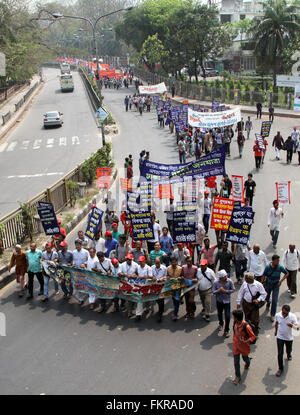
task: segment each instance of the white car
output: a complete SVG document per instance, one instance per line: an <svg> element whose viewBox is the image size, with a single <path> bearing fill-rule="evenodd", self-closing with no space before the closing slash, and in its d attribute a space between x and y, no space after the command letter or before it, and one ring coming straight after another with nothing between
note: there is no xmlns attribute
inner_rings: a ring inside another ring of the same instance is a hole
<svg viewBox="0 0 300 415"><path fill-rule="evenodd" d="M62 126L63 122L62 113L58 111L54 110L56 111L50 111L45 114L44 115L44 128L46 128L49 126Z"/></svg>

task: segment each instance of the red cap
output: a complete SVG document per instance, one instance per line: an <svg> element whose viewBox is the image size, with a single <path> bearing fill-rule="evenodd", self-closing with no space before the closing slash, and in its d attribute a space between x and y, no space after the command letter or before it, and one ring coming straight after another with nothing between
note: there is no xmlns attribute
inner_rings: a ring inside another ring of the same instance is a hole
<svg viewBox="0 0 300 415"><path fill-rule="evenodd" d="M138 261L141 262L146 260L145 256L140 256L142 257L139 257Z"/></svg>
<svg viewBox="0 0 300 415"><path fill-rule="evenodd" d="M50 243L46 243L45 247L52 247L52 244Z"/></svg>
<svg viewBox="0 0 300 415"><path fill-rule="evenodd" d="M200 265L207 265L208 263L209 262L205 259L203 259L200 261Z"/></svg>
<svg viewBox="0 0 300 415"><path fill-rule="evenodd" d="M177 243L177 246L183 246L183 243Z"/></svg>
<svg viewBox="0 0 300 415"><path fill-rule="evenodd" d="M207 190L205 190L204 194L208 194L211 193Z"/></svg>
<svg viewBox="0 0 300 415"><path fill-rule="evenodd" d="M113 223L112 226L118 226L118 223Z"/></svg>
<svg viewBox="0 0 300 415"><path fill-rule="evenodd" d="M60 224L62 223L62 220L61 219L57 219L57 223Z"/></svg>
<svg viewBox="0 0 300 415"><path fill-rule="evenodd" d="M200 131L200 128L197 128L196 131Z"/></svg>
<svg viewBox="0 0 300 415"><path fill-rule="evenodd" d="M128 259L132 260L133 259L133 255L130 253L128 253L125 258Z"/></svg>
<svg viewBox="0 0 300 415"><path fill-rule="evenodd" d="M187 134L190 136L192 136L192 133L190 132Z"/></svg>
<svg viewBox="0 0 300 415"><path fill-rule="evenodd" d="M118 259L116 258L112 258L111 261L111 262L114 266L117 262L118 264Z"/></svg>
<svg viewBox="0 0 300 415"><path fill-rule="evenodd" d="M112 236L112 233L110 231L106 231L108 232L105 232L104 236Z"/></svg>
<svg viewBox="0 0 300 415"><path fill-rule="evenodd" d="M91 210L92 209L96 207L96 204L92 204L91 206Z"/></svg>
<svg viewBox="0 0 300 415"><path fill-rule="evenodd" d="M62 246L60 247L67 246L67 243L64 241L63 241L58 245Z"/></svg>
<svg viewBox="0 0 300 415"><path fill-rule="evenodd" d="M174 197L172 196L170 196L170 200L174 200Z"/></svg>

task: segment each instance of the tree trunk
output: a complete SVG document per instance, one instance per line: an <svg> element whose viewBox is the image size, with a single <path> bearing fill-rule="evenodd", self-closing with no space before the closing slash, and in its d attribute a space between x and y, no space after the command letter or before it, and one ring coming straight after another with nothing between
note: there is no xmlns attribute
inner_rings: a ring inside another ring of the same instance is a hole
<svg viewBox="0 0 300 415"><path fill-rule="evenodd" d="M206 83L206 74L203 62L202 58L200 61L200 66L202 70L204 81L205 85Z"/></svg>
<svg viewBox="0 0 300 415"><path fill-rule="evenodd" d="M195 57L194 67L194 71L196 83L198 83L198 79L197 68L197 60Z"/></svg>

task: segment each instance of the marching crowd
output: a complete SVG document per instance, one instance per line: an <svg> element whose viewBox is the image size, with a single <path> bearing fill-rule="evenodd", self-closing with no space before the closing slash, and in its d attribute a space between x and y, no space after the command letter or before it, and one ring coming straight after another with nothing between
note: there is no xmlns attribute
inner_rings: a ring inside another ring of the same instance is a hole
<svg viewBox="0 0 300 415"><path fill-rule="evenodd" d="M297 272L300 268L300 253L292 242L280 258L276 253L269 264L265 254L257 243L245 245L232 243L230 248L225 238L226 232L216 231L216 244L207 237L214 196L229 198L232 192L232 183L227 174L222 180L218 192L215 176L206 180L204 197L199 199L202 215L196 227L196 243L173 243L174 220L174 200L171 196L166 210L165 226L161 226L153 210L152 216L154 239L146 242L132 239L131 223L126 214L126 207L122 206L120 219L117 214L116 202L109 191L105 200L106 211L99 231L94 240L87 239L83 231L79 231L73 249L66 243L66 233L63 228L47 242L43 250L38 249L35 243L30 243L30 249L24 251L20 245L16 245L8 270L16 265L16 277L20 287L19 296L23 297L27 289L27 300L33 299L34 275L39 282L41 301L48 302L50 277L43 265L43 261L52 261L56 263L94 271L100 275L111 275L126 281L144 284L148 281L162 282L170 278L185 282L186 290L173 290L172 299L173 308L172 321L178 321L180 307L185 303L184 319L196 319L196 298L199 294L200 315L208 324L211 320L212 299L215 298L219 332L226 338L230 337L230 322L233 315L233 349L235 373L234 385L241 381L240 354L244 361L246 370L250 365L250 345L256 342L260 328L260 308L265 307L270 313L270 322L275 322L274 333L276 337L278 350L278 369L276 377L283 373L283 357L285 344L288 361L292 359L293 329L299 329L296 317L287 303L278 311L277 306L280 288L285 280L291 299L295 298L297 291ZM180 163L185 163L187 155L197 158L225 145L227 157L230 157L230 145L234 136L233 126L222 129L213 129L204 132L199 129L187 128L177 136ZM154 313L155 302L134 302L116 298L112 301L100 298L98 312L104 314L112 305L114 312L127 311L128 318L134 317L137 322ZM87 295L77 291L70 280L54 280L54 295L60 295L60 288L66 301L74 296L82 307L87 299L91 310L96 309L97 297L91 294ZM270 210L268 220L273 247L276 248L283 212L275 199ZM124 98L125 111L135 108L142 115L144 110L151 111L152 98L135 94ZM276 136L273 142L278 160L280 155L279 144L287 150L291 161L291 152L300 151L299 131L294 127L292 134L285 143ZM236 127L239 154L242 158L244 141L250 138L252 122L249 116L245 124L242 118ZM257 186L250 172L244 184L245 206L251 209ZM158 122L161 127L168 125L171 133L174 133L174 124L168 112L158 111ZM162 298L156 301L158 307L157 322L161 324L164 314L166 300ZM132 155L128 155L124 165L126 178L133 178ZM149 153L144 150L140 153L139 165L140 171L144 161L149 159ZM260 157L262 162L265 154L254 142L255 159ZM237 291L235 308L232 313L232 294ZM286 142L291 138L293 145L290 151ZM256 167L261 167L257 160Z"/></svg>

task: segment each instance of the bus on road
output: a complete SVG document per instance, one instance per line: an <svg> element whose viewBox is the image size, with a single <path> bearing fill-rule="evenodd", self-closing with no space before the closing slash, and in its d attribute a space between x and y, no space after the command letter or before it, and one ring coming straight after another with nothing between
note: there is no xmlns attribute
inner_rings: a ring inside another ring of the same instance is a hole
<svg viewBox="0 0 300 415"><path fill-rule="evenodd" d="M63 74L61 75L60 76L60 82L61 92L72 92L74 89L74 85L73 78L71 74Z"/></svg>

